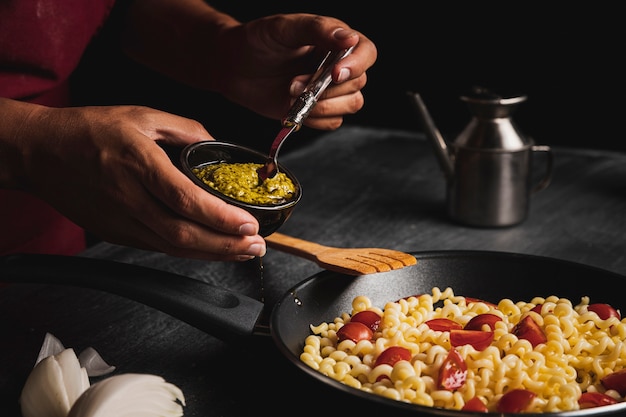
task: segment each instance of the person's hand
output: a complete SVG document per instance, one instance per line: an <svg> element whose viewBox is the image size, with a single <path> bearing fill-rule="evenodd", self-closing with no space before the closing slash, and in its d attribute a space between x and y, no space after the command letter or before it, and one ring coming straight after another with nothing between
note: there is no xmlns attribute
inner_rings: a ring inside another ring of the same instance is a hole
<svg viewBox="0 0 626 417"><path fill-rule="evenodd" d="M343 116L359 111L364 106L364 98L361 91L367 82L366 70L373 65L377 57L376 47L366 36L352 29L345 23L335 18L304 14L271 15L223 30L217 44L220 52L214 62L214 71L209 81L215 83L213 87L231 100L267 117L280 119L284 117L297 96L304 90L305 85L327 51L344 49L356 45L355 50L332 69L333 81L322 95L304 123L310 127L327 130L337 129L343 122Z"/></svg>
<svg viewBox="0 0 626 417"><path fill-rule="evenodd" d="M130 3L121 37L121 45L130 57L174 79L193 87L217 92L232 101L266 117L279 120L285 116L328 51L355 47L352 53L337 64L332 72L333 80L303 123L309 127L326 130L337 129L343 122L343 116L359 111L365 105L362 90L367 81L366 72L377 60L377 49L373 42L363 34L353 29L346 23L336 18L302 13L272 15L243 23L213 8L203 0L165 0L157 2L146 0L136 0Z"/></svg>
<svg viewBox="0 0 626 417"><path fill-rule="evenodd" d="M12 137L19 138L19 144L3 148L4 155L18 181L6 185L32 192L46 201L71 220L109 242L157 251L176 256L212 260L245 260L265 254L265 241L258 234L258 221L248 212L228 204L201 189L176 168L157 141L178 146L202 140L213 139L198 122L149 108L133 106L83 107L56 109L14 102L12 120L16 121ZM24 115L18 124L18 114Z"/></svg>

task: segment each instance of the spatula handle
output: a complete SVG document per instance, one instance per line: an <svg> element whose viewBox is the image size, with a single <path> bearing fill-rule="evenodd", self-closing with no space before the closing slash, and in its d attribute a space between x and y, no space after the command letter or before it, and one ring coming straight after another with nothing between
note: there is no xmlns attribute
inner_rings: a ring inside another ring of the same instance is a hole
<svg viewBox="0 0 626 417"><path fill-rule="evenodd" d="M316 262L317 260L316 255L322 251L328 249L328 247L312 242L303 240L290 236L282 234L277 231L265 238L267 245L275 249Z"/></svg>

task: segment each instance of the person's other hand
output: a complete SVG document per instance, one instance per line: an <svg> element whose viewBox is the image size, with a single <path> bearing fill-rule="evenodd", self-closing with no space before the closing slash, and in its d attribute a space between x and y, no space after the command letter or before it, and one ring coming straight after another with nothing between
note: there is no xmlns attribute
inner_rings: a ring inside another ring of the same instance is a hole
<svg viewBox="0 0 626 417"><path fill-rule="evenodd" d="M366 36L352 29L345 23L335 18L306 14L286 14L269 16L231 27L223 31L218 41L219 59L214 60L214 71L209 78L214 88L230 99L262 115L275 119L283 119L296 98L304 89L308 80L328 51L345 49L357 45L352 53L335 66L332 73L333 81L322 95L304 123L309 127L326 130L336 129L342 124L344 115L355 113L364 106L364 98L361 91L367 81L366 70L373 65L377 57L376 47Z"/></svg>
<svg viewBox="0 0 626 417"><path fill-rule="evenodd" d="M245 260L265 254L265 241L258 234L258 221L246 211L228 204L201 189L177 169L158 142L181 147L189 143L214 139L198 122L150 108L134 106L82 107L58 109L22 104L26 116L14 136L22 139L12 164L19 182L11 185L37 194L71 220L109 242L162 252L175 256L211 260Z"/></svg>

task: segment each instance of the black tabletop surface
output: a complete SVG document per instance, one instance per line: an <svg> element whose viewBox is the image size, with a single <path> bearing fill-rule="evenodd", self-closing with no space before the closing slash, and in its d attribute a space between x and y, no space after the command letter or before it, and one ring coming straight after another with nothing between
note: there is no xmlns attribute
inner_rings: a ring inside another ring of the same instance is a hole
<svg viewBox="0 0 626 417"><path fill-rule="evenodd" d="M280 161L299 178L305 195L280 232L327 245L345 247L384 247L410 252L461 250L497 251L544 256L588 265L626 275L626 153L558 147L553 148L555 163L551 186L531 196L529 217L518 226L491 229L468 227L451 222L445 212L445 181L429 143L418 133L347 126L286 151ZM305 412L311 407L331 412L339 400L357 412L390 412L383 406L361 402L303 374L281 354L270 337L256 335L245 341L228 343L154 308L105 291L61 285L13 284L0 288L0 411L3 416L19 416L18 396L47 331L78 352L90 346L98 350L107 362L117 367L116 372L154 373L179 386L186 396L185 416L245 416L268 412L281 414ZM313 262L269 249L260 266L259 259L243 263L202 262L102 243L82 252L81 257L108 259L156 268L199 279L263 301L268 312L281 296L295 285L322 270ZM298 141L297 133L289 141Z"/></svg>

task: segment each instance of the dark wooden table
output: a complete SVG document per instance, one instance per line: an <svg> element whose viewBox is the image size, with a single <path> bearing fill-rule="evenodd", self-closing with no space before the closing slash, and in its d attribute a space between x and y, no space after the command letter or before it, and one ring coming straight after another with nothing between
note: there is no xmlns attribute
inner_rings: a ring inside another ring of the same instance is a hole
<svg viewBox="0 0 626 417"><path fill-rule="evenodd" d="M554 147L555 167L552 185L532 196L529 217L521 224L510 228L486 229L467 227L450 222L445 212L445 182L429 143L419 133L344 127L285 153L280 161L298 177L304 188L304 197L280 232L328 245L350 247L386 247L411 252L447 250L486 250L541 255L590 265L626 275L626 153ZM303 374L284 358L269 337L255 336L249 342L232 344L214 337L153 308L110 293L76 287L32 284L14 284L0 288L0 414L7 417L20 415L17 401L21 388L34 363L45 333L50 332L78 352L92 345L120 373L132 372L157 374L180 387L186 396L185 416L245 416L263 413L283 414L307 411L311 407L335 407L339 400L357 413L386 413L390 410L351 399ZM258 259L243 263L212 263L180 259L154 253L101 243L81 254L85 257L103 258L157 268L200 279L255 298L261 297ZM314 263L269 249L263 260L263 298L268 309L291 287L321 270ZM300 403L301 409L288 408Z"/></svg>

